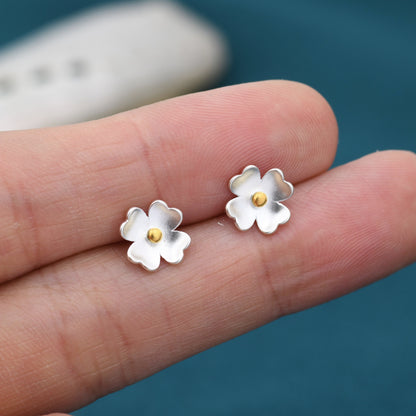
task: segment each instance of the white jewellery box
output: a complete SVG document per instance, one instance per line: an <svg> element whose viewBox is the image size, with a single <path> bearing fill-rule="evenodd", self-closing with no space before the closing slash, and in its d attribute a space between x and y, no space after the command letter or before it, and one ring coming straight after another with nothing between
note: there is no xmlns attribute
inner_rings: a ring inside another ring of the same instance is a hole
<svg viewBox="0 0 416 416"><path fill-rule="evenodd" d="M222 35L209 24L174 2L149 0L120 3L96 8L54 24L23 40L19 41L0 51L0 130L26 129L78 122L97 118L209 86L224 72L228 62L228 51Z"/></svg>

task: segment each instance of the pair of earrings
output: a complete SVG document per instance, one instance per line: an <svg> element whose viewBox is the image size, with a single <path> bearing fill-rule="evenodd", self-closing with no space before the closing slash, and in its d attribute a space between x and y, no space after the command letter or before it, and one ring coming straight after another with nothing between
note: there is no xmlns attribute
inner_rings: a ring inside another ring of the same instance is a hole
<svg viewBox="0 0 416 416"><path fill-rule="evenodd" d="M181 224L183 217L181 211L175 208L169 208L166 203L160 200L155 200L150 206L148 216L142 209L135 207L130 209L127 214L127 219L120 227L121 236L128 241L133 242L130 246L127 253L128 259L135 264L141 264L146 270L153 271L159 267L161 257L170 263L177 264L183 259L184 251L190 244L192 238L186 233L175 229ZM243 170L242 174L234 176L229 183L230 191L237 196L228 202L225 209L228 216L235 220L236 227L243 231L250 229L255 221L262 232L269 235L274 232L280 224L286 223L290 217L290 210L279 202L291 197L293 190L292 184L284 180L284 175L280 169L271 169L261 178L259 169L253 165L249 165Z"/></svg>

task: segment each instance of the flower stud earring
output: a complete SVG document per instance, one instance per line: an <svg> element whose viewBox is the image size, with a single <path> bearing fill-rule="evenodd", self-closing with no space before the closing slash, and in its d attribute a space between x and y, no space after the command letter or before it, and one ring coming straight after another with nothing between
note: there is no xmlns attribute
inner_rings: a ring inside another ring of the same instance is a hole
<svg viewBox="0 0 416 416"><path fill-rule="evenodd" d="M130 246L127 253L128 259L135 264L141 264L146 270L153 271L159 267L160 263L160 257L164 258L167 262L175 264L179 263L182 259L184 254L183 251L190 245L191 239L187 233L175 230L181 224L183 216L181 211L175 208L169 208L166 203L160 200L156 200L150 205L148 217L142 209L135 207L131 208L127 214L127 220L121 225L120 229L121 235L125 240L133 242Z"/></svg>
<svg viewBox="0 0 416 416"><path fill-rule="evenodd" d="M293 193L293 185L284 180L284 176L282 171L278 169L271 169L261 178L259 169L253 165L249 165L243 171L241 175L234 176L230 181L229 185L231 192L238 196L230 201L226 204L226 212L229 217L234 219L237 228L244 231L250 229L255 221L262 232L266 234L270 234L274 232L280 224L286 223L290 217L290 213L289 209L279 202L289 199Z"/></svg>

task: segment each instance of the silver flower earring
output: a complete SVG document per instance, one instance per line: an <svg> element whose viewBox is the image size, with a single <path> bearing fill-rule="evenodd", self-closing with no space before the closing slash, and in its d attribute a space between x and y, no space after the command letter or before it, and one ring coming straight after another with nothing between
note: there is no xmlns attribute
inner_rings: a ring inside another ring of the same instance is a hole
<svg viewBox="0 0 416 416"><path fill-rule="evenodd" d="M259 229L266 234L270 234L274 232L280 224L286 223L290 217L290 210L280 202L285 200L291 197L293 193L293 185L284 180L284 176L282 171L278 169L271 169L261 178L259 169L253 165L248 165L241 174L233 177L230 181L229 185L231 192L238 196L229 201L226 206L226 212L229 217L234 219L237 228L244 231L250 229L256 220Z"/></svg>
<svg viewBox="0 0 416 416"><path fill-rule="evenodd" d="M146 270L153 271L159 267L160 263L160 257L164 258L167 262L175 264L179 263L183 258L183 251L190 245L191 239L187 233L175 230L181 224L183 216L181 211L175 208L169 208L166 203L160 200L156 200L150 205L148 217L142 209L135 207L131 208L127 214L127 220L121 225L120 229L121 235L124 239L133 243L129 248L127 254L129 260L136 264L141 264Z"/></svg>

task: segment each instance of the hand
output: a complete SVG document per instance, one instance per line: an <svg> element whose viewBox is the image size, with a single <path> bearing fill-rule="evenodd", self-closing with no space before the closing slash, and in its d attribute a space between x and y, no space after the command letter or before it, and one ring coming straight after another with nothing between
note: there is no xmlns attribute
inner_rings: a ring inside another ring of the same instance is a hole
<svg viewBox="0 0 416 416"><path fill-rule="evenodd" d="M0 302L0 415L35 415L55 411L70 411L185 358L277 318L335 298L377 280L416 260L416 156L410 152L394 151L376 153L327 172L334 159L337 142L337 126L332 111L323 98L312 89L296 83L273 81L236 86L181 97L98 121L66 127L0 134ZM127 242L122 242L118 229L131 205L146 209L154 199L161 199L184 212L184 229L193 239L181 265L162 264L158 272L150 273L126 261ZM249 164L256 164L263 172L277 166L295 186L295 195L285 203L292 211L291 221L267 237L255 228L241 233L223 213L226 202L234 196L228 191L228 180Z"/></svg>

